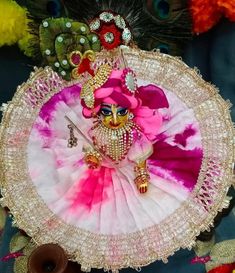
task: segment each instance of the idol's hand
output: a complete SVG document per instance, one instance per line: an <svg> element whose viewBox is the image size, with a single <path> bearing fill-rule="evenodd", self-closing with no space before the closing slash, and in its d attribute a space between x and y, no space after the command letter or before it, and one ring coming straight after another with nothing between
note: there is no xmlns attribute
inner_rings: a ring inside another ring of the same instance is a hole
<svg viewBox="0 0 235 273"><path fill-rule="evenodd" d="M147 192L148 188L148 185L150 177L148 172L147 169L146 165L146 161L143 161L136 165L135 169L134 169L136 176L135 180L134 181L140 193L144 193Z"/></svg>
<svg viewBox="0 0 235 273"><path fill-rule="evenodd" d="M93 150L90 150L85 152L84 160L86 164L87 164L90 169L94 169L98 168L101 164L101 157L99 153L97 151Z"/></svg>
<svg viewBox="0 0 235 273"><path fill-rule="evenodd" d="M95 169L99 167L100 165L100 161L96 156L92 155L88 154L90 155L85 155L84 159L86 163L90 169Z"/></svg>

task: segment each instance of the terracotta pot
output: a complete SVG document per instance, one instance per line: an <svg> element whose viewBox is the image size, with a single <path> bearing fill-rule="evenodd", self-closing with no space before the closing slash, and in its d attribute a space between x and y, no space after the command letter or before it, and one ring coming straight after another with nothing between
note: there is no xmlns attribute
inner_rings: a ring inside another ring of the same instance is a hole
<svg viewBox="0 0 235 273"><path fill-rule="evenodd" d="M45 244L36 248L31 254L28 260L28 273L77 273L81 272L80 267L81 266L76 263L72 262L68 261L68 260L64 251L59 245L55 244Z"/></svg>

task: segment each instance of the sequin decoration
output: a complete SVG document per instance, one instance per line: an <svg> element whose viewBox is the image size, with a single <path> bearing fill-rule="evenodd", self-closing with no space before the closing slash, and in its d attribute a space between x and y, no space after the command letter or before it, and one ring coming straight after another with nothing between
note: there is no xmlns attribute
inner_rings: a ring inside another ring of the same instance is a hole
<svg viewBox="0 0 235 273"><path fill-rule="evenodd" d="M102 12L99 17L100 17L101 20L107 23L107 22L111 22L109 21L113 20L114 16L111 12Z"/></svg>
<svg viewBox="0 0 235 273"><path fill-rule="evenodd" d="M100 20L97 18L93 20L89 25L91 30L94 31L99 29L100 27Z"/></svg>
<svg viewBox="0 0 235 273"><path fill-rule="evenodd" d="M109 43L112 43L114 40L114 34L111 32L107 32L104 36L105 41Z"/></svg>
<svg viewBox="0 0 235 273"><path fill-rule="evenodd" d="M135 73L129 68L125 68L127 69L124 69L122 77L122 86L123 90L127 92L128 93L134 94L136 92L137 88L137 82Z"/></svg>
<svg viewBox="0 0 235 273"><path fill-rule="evenodd" d="M127 45L129 44L132 38L132 35L130 30L127 26L127 24L125 20L121 15L112 13L112 12L105 11L100 14L99 17L92 20L90 24L89 25L91 30L96 32L100 37L103 47L109 50L114 48L122 44ZM115 43L113 41L117 40L113 32L114 31L107 31L104 37L104 29L108 29L106 28L116 28L116 29L115 33L119 32L120 34L120 43ZM112 44L113 42L115 46L110 46L106 44ZM102 43L102 37L103 38L103 42L105 43Z"/></svg>
<svg viewBox="0 0 235 273"><path fill-rule="evenodd" d="M122 29L124 29L126 26L125 20L119 15L118 15L114 17L114 19L116 26Z"/></svg>
<svg viewBox="0 0 235 273"><path fill-rule="evenodd" d="M123 31L122 36L122 38L125 42L127 45L131 40L132 36L131 31L127 28L126 27Z"/></svg>

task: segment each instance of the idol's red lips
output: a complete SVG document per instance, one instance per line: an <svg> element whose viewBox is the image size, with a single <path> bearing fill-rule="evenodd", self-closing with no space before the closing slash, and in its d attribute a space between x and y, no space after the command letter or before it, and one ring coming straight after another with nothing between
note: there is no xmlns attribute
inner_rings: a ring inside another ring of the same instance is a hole
<svg viewBox="0 0 235 273"><path fill-rule="evenodd" d="M113 127L117 127L122 123L115 124L111 122L110 121L110 125Z"/></svg>

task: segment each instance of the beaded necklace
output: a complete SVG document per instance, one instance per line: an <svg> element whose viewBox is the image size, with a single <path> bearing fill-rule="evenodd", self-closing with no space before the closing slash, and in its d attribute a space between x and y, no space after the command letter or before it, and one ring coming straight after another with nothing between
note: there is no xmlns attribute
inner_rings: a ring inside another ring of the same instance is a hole
<svg viewBox="0 0 235 273"><path fill-rule="evenodd" d="M101 121L92 128L92 138L94 146L100 151L107 156L113 161L117 164L125 158L130 148L133 143L134 137L134 131L138 131L137 132L139 136L142 129L132 121L128 121L123 127L117 129L113 129L106 127Z"/></svg>

